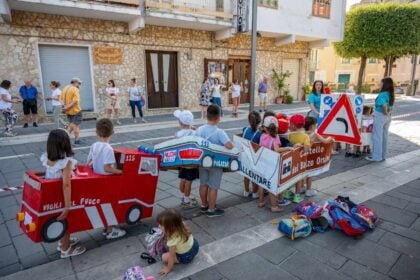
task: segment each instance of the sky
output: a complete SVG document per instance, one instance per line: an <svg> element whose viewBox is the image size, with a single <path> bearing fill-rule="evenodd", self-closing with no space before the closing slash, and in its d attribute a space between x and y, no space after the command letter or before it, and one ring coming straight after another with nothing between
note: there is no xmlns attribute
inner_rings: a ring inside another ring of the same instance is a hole
<svg viewBox="0 0 420 280"><path fill-rule="evenodd" d="M360 0L347 0L347 12L350 8L350 6L356 3L360 2Z"/></svg>

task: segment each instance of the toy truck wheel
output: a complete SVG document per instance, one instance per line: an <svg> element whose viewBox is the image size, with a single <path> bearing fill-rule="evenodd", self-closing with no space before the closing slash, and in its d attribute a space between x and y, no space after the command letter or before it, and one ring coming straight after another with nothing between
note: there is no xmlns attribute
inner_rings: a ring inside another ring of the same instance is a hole
<svg viewBox="0 0 420 280"><path fill-rule="evenodd" d="M211 156L207 155L203 157L201 165L205 168L209 168L213 166L213 158Z"/></svg>
<svg viewBox="0 0 420 280"><path fill-rule="evenodd" d="M138 205L132 205L128 210L126 214L126 223L130 225L132 225L138 223L140 220L142 215L142 211L140 206Z"/></svg>
<svg viewBox="0 0 420 280"><path fill-rule="evenodd" d="M239 161L236 159L232 159L230 162L229 167L230 171L238 171L239 169Z"/></svg>
<svg viewBox="0 0 420 280"><path fill-rule="evenodd" d="M56 218L58 217L54 217L52 218L51 218L43 225L41 235L43 241L48 243L55 242L62 238L66 231L67 231L68 223L67 225L67 220L63 220L59 221Z"/></svg>

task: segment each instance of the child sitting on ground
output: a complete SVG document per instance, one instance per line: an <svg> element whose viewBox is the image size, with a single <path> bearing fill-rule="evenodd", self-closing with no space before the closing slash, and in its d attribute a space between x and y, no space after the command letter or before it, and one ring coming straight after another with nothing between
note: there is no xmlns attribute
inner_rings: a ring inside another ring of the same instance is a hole
<svg viewBox="0 0 420 280"><path fill-rule="evenodd" d="M242 137L254 143L259 144L261 135L262 134L258 126L261 122L261 117L258 112L254 111L253 111L249 113L248 117L249 127L244 127ZM246 177L244 177L244 197L248 197L251 196L255 199L258 198L258 185L254 183L252 183L252 194L249 189L250 179Z"/></svg>
<svg viewBox="0 0 420 280"><path fill-rule="evenodd" d="M54 129L49 134L47 142L47 153L41 156L41 161L46 170L45 175L45 179L55 179L62 178L62 184L64 199L64 207L62 212L57 219L58 221L66 220L69 214L71 205L71 179L72 173L76 166L77 161L72 158L73 154L68 133L62 129ZM79 238L71 238L69 233L67 231L58 243L57 250L61 252L60 257L65 258L76 256L85 252L86 248L82 246L76 246L79 241Z"/></svg>
<svg viewBox="0 0 420 280"><path fill-rule="evenodd" d="M316 130L317 122L316 118L309 116L305 118L305 130L308 135L310 139L311 144L317 142L325 143L329 143L334 142L334 140L331 136L326 138L318 134L315 130ZM307 176L306 181L306 187L305 196L310 197L314 196L318 193L317 192L316 190L311 189L312 183L312 177Z"/></svg>
<svg viewBox="0 0 420 280"><path fill-rule="evenodd" d="M88 161L88 165L93 165L93 171L97 174L105 175L118 174L122 174L122 170L120 170L115 167L116 161L113 149L109 143L110 138L114 133L113 126L112 122L108 119L103 118L96 122L96 133L99 140L92 145L90 149L87 161ZM117 238L122 237L126 234L126 231L117 227L113 226L108 226L103 233L107 239L113 239Z"/></svg>
<svg viewBox="0 0 420 280"><path fill-rule="evenodd" d="M264 119L263 126L264 131L260 139L260 144L261 146L272 150L279 153L289 151L294 149L291 147L281 147L281 143L278 134L277 136L278 123L277 119L273 116L269 116ZM277 205L277 198L274 194L270 193L269 196L270 204L272 212L279 212L284 210ZM263 187L259 187L259 200L258 207L261 208L265 206L264 191ZM283 201L283 196L279 194L281 206L289 204Z"/></svg>
<svg viewBox="0 0 420 280"><path fill-rule="evenodd" d="M198 168L183 167L179 171L178 177L180 180L179 188L182 195L181 207L186 208L193 208L197 206L197 202L195 198L190 198L191 190L192 186L192 182L199 177L199 173ZM176 133L176 138L180 138L193 135L194 131L191 127L193 123L194 117L191 111L185 110L176 110L173 115L178 119L181 130Z"/></svg>
<svg viewBox="0 0 420 280"><path fill-rule="evenodd" d="M289 131L290 129L289 138L290 143L294 147L304 147L304 152L308 152L311 146L310 138L303 129L305 125L305 117L301 114L294 114L290 119L290 124ZM302 192L304 180L303 179L296 183L296 189L294 194L289 190L284 193L285 198L291 199L295 203L299 203L304 200L300 197L301 190Z"/></svg>
<svg viewBox="0 0 420 280"><path fill-rule="evenodd" d="M223 172L223 168L207 168L199 167L200 183L201 212L209 217L216 217L224 215L224 210L216 208L217 193L221 183ZM228 149L233 149L233 144L230 140L225 131L217 127L221 117L221 110L219 106L213 104L208 106L207 111L207 124L204 125L198 128L195 135L203 138L207 141L214 144L223 146Z"/></svg>
<svg viewBox="0 0 420 280"><path fill-rule="evenodd" d="M190 263L197 254L199 250L199 243L193 236L188 226L183 222L180 212L174 209L166 209L158 215L157 220L159 227L165 235L167 242L168 252L162 255L162 261L167 264L160 270L159 275L167 275L172 269L174 265L179 263L184 264Z"/></svg>

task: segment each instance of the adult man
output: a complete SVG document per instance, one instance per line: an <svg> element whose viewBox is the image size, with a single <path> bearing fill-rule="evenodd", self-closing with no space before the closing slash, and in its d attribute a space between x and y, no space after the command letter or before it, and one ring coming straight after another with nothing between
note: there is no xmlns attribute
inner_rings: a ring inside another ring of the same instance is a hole
<svg viewBox="0 0 420 280"><path fill-rule="evenodd" d="M71 80L71 84L65 87L62 92L60 96L60 100L62 101L63 105L63 111L67 116L69 124L67 130L69 133L74 132L75 140L74 144L78 145L83 143L79 138L80 128L80 124L82 121L82 114L80 104L80 92L79 88L80 88L82 81L76 77Z"/></svg>
<svg viewBox="0 0 420 280"><path fill-rule="evenodd" d="M31 119L33 121L33 125L34 127L38 127L37 122L37 96L38 92L36 88L31 83L31 79L30 81L29 79L24 81L24 85L20 87L19 92L23 101L24 123L24 128L28 128L28 123ZM31 114L32 112L32 116L30 116Z"/></svg>
<svg viewBox="0 0 420 280"><path fill-rule="evenodd" d="M262 82L261 80L258 87L258 91L260 100L260 108L259 112L262 112L262 110L266 111L267 96L268 88L268 78L265 76L264 75Z"/></svg>

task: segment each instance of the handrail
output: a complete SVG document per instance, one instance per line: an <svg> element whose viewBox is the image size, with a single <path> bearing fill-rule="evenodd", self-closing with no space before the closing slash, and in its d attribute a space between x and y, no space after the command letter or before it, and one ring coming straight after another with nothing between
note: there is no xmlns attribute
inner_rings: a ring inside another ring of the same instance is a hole
<svg viewBox="0 0 420 280"><path fill-rule="evenodd" d="M84 0L82 1L89 2L95 2L108 4L113 5L122 5L138 7L139 5L139 0Z"/></svg>

